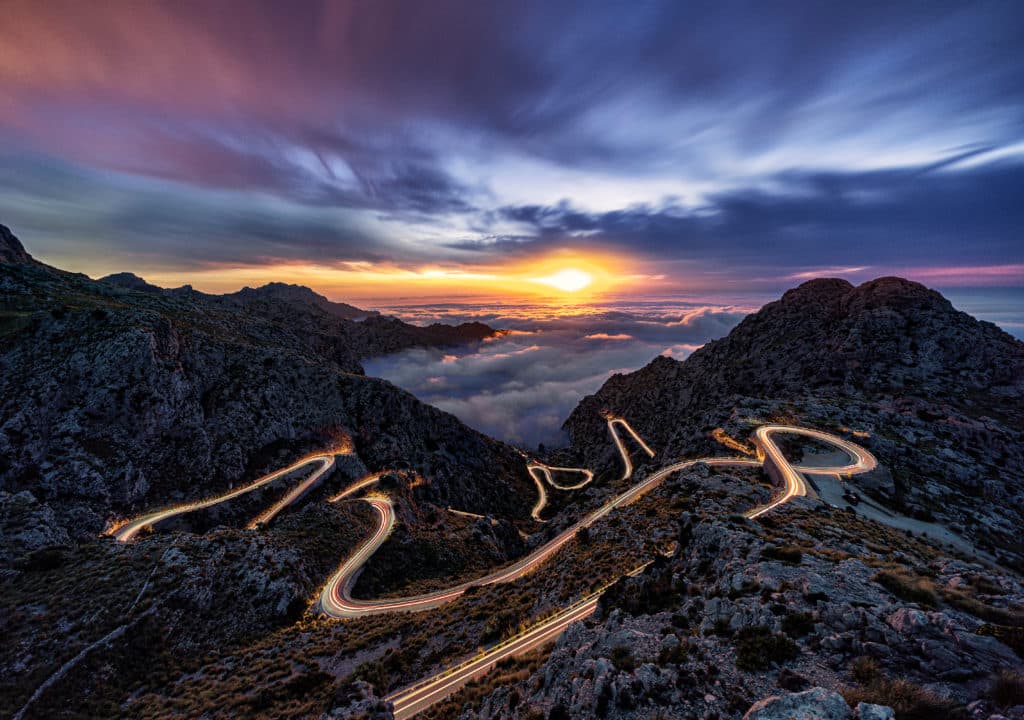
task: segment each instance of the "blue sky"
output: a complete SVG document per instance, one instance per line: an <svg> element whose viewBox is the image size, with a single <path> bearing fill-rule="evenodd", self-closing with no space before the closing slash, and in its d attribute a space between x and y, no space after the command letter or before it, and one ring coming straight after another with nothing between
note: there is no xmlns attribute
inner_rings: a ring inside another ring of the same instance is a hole
<svg viewBox="0 0 1024 720"><path fill-rule="evenodd" d="M935 286L1024 286L1024 52L1024 5L1014 2L787 3L341 2L270 3L21 2L8 3L0 63L0 215L44 261L95 275L129 269L161 281L223 291L262 279L302 280L338 299L456 294L538 263L592 261L617 278L606 287L625 294L782 289L813 275L842 275L854 279L904 274Z"/></svg>

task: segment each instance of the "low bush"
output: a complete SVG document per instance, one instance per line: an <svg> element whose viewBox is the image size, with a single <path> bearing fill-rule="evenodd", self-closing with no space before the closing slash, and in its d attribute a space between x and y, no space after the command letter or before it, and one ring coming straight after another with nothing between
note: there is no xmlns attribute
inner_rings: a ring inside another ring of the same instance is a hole
<svg viewBox="0 0 1024 720"><path fill-rule="evenodd" d="M783 632L793 638L797 638L802 637L810 633L814 627L814 621L812 615L806 612L788 614L783 620L781 626Z"/></svg>
<svg viewBox="0 0 1024 720"><path fill-rule="evenodd" d="M65 556L63 548L55 546L38 549L30 553L21 560L18 564L18 568L24 571L31 572L42 572L52 570L59 568L64 564Z"/></svg>
<svg viewBox="0 0 1024 720"><path fill-rule="evenodd" d="M901 572L884 570L876 574L872 579L898 598L932 608L936 607L938 603L938 598L933 581L926 578Z"/></svg>
<svg viewBox="0 0 1024 720"><path fill-rule="evenodd" d="M749 626L743 628L737 633L735 642L736 652L736 666L740 669L750 671L756 671L768 669L774 663L782 664L799 656L799 648L792 640L780 633L774 633L766 626Z"/></svg>
<svg viewBox="0 0 1024 720"><path fill-rule="evenodd" d="M880 677L880 671L877 662L873 658L866 656L860 656L853 660L850 668L851 674L856 681L863 685L868 684L876 680Z"/></svg>
<svg viewBox="0 0 1024 720"><path fill-rule="evenodd" d="M625 646L617 646L611 650L610 659L617 670L628 672L632 672L635 668L635 661L631 649Z"/></svg>
<svg viewBox="0 0 1024 720"><path fill-rule="evenodd" d="M791 546L780 546L768 545L762 549L761 558L780 561L792 565L798 565L802 562L803 552L799 547Z"/></svg>
<svg viewBox="0 0 1024 720"><path fill-rule="evenodd" d="M1024 704L1024 674L1006 669L999 671L993 679L990 689L990 697L998 707L1004 709Z"/></svg>
<svg viewBox="0 0 1024 720"><path fill-rule="evenodd" d="M856 707L858 703L863 702L892 707L898 720L963 720L967 714L956 702L938 695L909 681L901 680L876 679L864 687L843 690L842 695L851 707Z"/></svg>
<svg viewBox="0 0 1024 720"><path fill-rule="evenodd" d="M685 640L678 644L662 648L659 654L659 665L672 664L680 664L686 661L689 648Z"/></svg>

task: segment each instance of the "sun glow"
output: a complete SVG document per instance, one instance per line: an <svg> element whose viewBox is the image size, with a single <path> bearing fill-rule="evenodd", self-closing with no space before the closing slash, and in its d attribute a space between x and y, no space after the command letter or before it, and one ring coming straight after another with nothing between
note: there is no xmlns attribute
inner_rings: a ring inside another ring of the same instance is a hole
<svg viewBox="0 0 1024 720"><path fill-rule="evenodd" d="M533 278L532 281L550 286L564 292L576 292L590 286L593 282L593 276L587 272L573 268L567 268L554 273L548 276Z"/></svg>
<svg viewBox="0 0 1024 720"><path fill-rule="evenodd" d="M187 271L146 274L146 280L163 287L177 287L185 282L204 292L233 292L244 286L254 287L275 281L305 285L332 299L371 307L378 303L470 297L506 301L525 299L535 302L585 302L611 292L638 287L648 288L662 277L637 273L638 269L630 259L606 253L557 251L511 263L473 265L441 264L402 266L390 263L346 263L334 266L305 263L284 263L253 267L221 267Z"/></svg>

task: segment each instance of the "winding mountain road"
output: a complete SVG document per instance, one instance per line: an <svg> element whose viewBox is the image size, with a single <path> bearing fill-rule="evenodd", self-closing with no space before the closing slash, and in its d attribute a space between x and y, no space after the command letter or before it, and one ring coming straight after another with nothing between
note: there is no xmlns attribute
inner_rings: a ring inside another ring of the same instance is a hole
<svg viewBox="0 0 1024 720"><path fill-rule="evenodd" d="M320 465L309 477L299 483L281 499L249 523L246 529L254 529L261 524L267 523L289 504L293 503L318 483L320 479L335 466L335 453L308 456L286 467L263 476L252 483L215 497L176 506L142 515L108 532L112 536L119 541L125 542L132 539L145 528L176 516L213 506L251 492L307 465L314 464Z"/></svg>
<svg viewBox="0 0 1024 720"><path fill-rule="evenodd" d="M315 605L319 611L334 618L352 618L381 613L419 611L433 608L458 598L471 587L509 582L526 575L548 559L579 532L617 508L627 505L659 485L670 475L701 463L713 466L761 466L783 484L783 493L769 502L745 513L748 518L758 517L808 492L802 474L849 475L867 472L878 466L874 457L860 446L825 432L787 425L764 425L755 430L758 458L720 457L697 458L669 464L602 505L528 555L503 568L475 580L433 592L404 598L356 599L350 595L366 562L389 537L396 519L391 499L378 495L357 498L370 504L379 519L374 533L330 576ZM573 622L591 615L600 595L600 591L464 663L387 697L394 703L396 720L404 720L441 700L506 657L528 651L551 640ZM316 471L248 525L250 529L267 522L310 489L334 466L334 453L308 456L251 484L215 498L181 505L144 515L111 532L118 541L130 541L142 528L177 515L211 506L246 493L310 464L320 464ZM820 467L790 464L772 437L784 433L802 435L835 446L850 456L850 462L842 466ZM536 521L547 499L543 481L560 490L577 490L589 484L595 475L588 469L549 466L534 462L526 466L538 488L540 499L531 512ZM656 454L623 418L607 417L609 431L625 466L622 481L631 477L634 469L629 453L617 431L626 430L649 456ZM378 483L382 472L365 477L328 500L334 502L354 497L357 492ZM558 485L551 476L554 472L583 474L584 480L573 485Z"/></svg>

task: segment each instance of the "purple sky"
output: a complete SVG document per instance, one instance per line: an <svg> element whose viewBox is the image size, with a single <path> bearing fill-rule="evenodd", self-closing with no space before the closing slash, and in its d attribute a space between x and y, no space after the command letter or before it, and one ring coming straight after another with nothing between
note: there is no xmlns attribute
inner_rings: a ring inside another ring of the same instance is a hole
<svg viewBox="0 0 1024 720"><path fill-rule="evenodd" d="M428 266L453 286L552 257L601 257L630 268L629 293L784 288L812 275L837 274L856 280L899 272L937 286L1024 285L1024 4L1017 2L782 3L348 2L46 2L4 2L4 38L0 46L0 216L43 260L95 275L122 270L223 290L266 274L314 285L335 298L414 294ZM388 290L403 272L410 281Z"/></svg>

